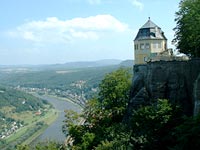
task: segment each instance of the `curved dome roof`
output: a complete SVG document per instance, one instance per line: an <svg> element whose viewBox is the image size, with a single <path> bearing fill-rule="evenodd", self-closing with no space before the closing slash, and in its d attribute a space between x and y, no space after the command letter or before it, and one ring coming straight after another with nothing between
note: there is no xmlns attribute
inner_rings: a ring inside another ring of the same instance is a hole
<svg viewBox="0 0 200 150"><path fill-rule="evenodd" d="M139 30L135 39L136 40L141 40L156 39L160 39L167 40L167 39L164 34L164 33L159 26L158 26L153 22L150 20L150 17L149 19Z"/></svg>

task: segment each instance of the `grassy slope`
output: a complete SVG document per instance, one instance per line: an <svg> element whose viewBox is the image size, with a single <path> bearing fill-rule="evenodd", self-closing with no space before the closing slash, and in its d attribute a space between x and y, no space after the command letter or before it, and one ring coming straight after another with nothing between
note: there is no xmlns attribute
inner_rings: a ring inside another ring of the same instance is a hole
<svg viewBox="0 0 200 150"><path fill-rule="evenodd" d="M38 121L44 121L45 123L45 124L41 129L36 132L30 137L28 139L21 144L27 145L31 143L33 141L40 135L41 135L48 126L55 121L58 116L58 114L57 110L52 109L51 111Z"/></svg>
<svg viewBox="0 0 200 150"><path fill-rule="evenodd" d="M1 129L3 129L7 124L11 125L14 121L21 121L23 122L23 126L14 133L13 133L8 137L5 140L6 143L2 145L2 142L0 145L0 149L4 147L6 148L3 149L7 149L6 147L9 147L9 145L14 145L20 142L20 143L25 142L26 144L30 142L44 131L58 116L57 110L53 109L51 105L50 105L46 102L29 94L9 88L0 87L0 100L1 104L0 107L0 111L1 115L6 118L11 118L15 120L11 121L3 122L1 124ZM36 115L37 110L41 110L42 114L40 115ZM11 127L9 126L5 127L8 129ZM22 102L25 100L25 101L24 105Z"/></svg>
<svg viewBox="0 0 200 150"><path fill-rule="evenodd" d="M6 141L8 144L13 142L15 141L26 133L36 125L36 123L43 121L44 123L44 124L41 129L36 132L32 135L26 140L21 144L28 144L30 143L42 133L48 126L49 125L55 121L58 116L57 110L53 109L51 109L43 116L39 116L31 115L31 113L30 112L22 113L21 116L22 118L23 114L25 118L23 119L28 125L25 126L20 129L14 134L13 134L6 139ZM27 119L27 117L29 114L29 119Z"/></svg>

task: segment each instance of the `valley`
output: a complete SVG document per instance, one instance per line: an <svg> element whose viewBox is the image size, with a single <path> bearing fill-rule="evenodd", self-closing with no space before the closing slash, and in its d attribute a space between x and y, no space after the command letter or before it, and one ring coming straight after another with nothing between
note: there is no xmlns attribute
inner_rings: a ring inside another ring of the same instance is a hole
<svg viewBox="0 0 200 150"><path fill-rule="evenodd" d="M0 113L1 117L0 130L0 148L3 149L13 148L14 147L18 144L25 143L29 143L30 139L33 139L34 136L43 130L49 125L53 122L54 122L57 117L58 116L57 111L52 105L45 100L35 97L33 95L8 87L1 87L0 102Z"/></svg>
<svg viewBox="0 0 200 150"><path fill-rule="evenodd" d="M54 67L50 66L42 67L41 66L35 67L9 67L0 67L0 81L1 85L0 94L0 114L2 119L0 126L0 148L5 149L14 147L19 144L31 144L34 140L34 144L38 140L52 139L58 141L64 141L65 137L62 132L62 123L64 119L64 110L72 107L71 109L79 112L87 100L95 96L98 92L98 87L100 82L106 74L115 70L122 66L118 65L114 65L91 67L85 67L81 68L75 67L70 67L55 65ZM6 93L7 98L4 97ZM48 131L54 131L52 133Z"/></svg>

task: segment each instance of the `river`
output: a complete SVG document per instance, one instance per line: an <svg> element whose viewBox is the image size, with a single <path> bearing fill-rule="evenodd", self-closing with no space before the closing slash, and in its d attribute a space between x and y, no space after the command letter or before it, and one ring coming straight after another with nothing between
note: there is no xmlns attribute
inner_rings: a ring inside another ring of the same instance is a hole
<svg viewBox="0 0 200 150"><path fill-rule="evenodd" d="M69 101L59 100L58 99L47 96L36 96L38 97L46 100L54 106L59 112L58 118L38 137L35 142L40 141L51 140L55 141L60 142L64 141L66 137L65 136L62 131L62 125L64 124L63 122L65 119L65 115L64 110L69 109L79 112L81 111L81 107Z"/></svg>

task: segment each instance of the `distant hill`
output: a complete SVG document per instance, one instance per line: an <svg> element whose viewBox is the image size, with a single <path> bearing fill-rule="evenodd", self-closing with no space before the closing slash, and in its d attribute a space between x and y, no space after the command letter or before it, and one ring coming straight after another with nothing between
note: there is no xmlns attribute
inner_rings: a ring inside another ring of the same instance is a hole
<svg viewBox="0 0 200 150"><path fill-rule="evenodd" d="M0 71L5 72L26 73L26 72L35 71L51 70L68 69L86 68L97 67L111 66L115 65L119 65L122 61L123 60L113 59L103 59L105 60L91 61L83 61L73 62L69 62L62 64L58 64L40 65L12 65L8 66L4 65L0 65Z"/></svg>
<svg viewBox="0 0 200 150"><path fill-rule="evenodd" d="M83 68L88 67L100 67L113 65L117 65L121 63L121 60L113 59L107 59L103 60L93 61L88 61L74 62L70 62L63 65L70 67L74 67L79 68L79 67Z"/></svg>
<svg viewBox="0 0 200 150"><path fill-rule="evenodd" d="M119 65L125 67L133 67L134 63L134 60L124 60L126 61L122 61Z"/></svg>

